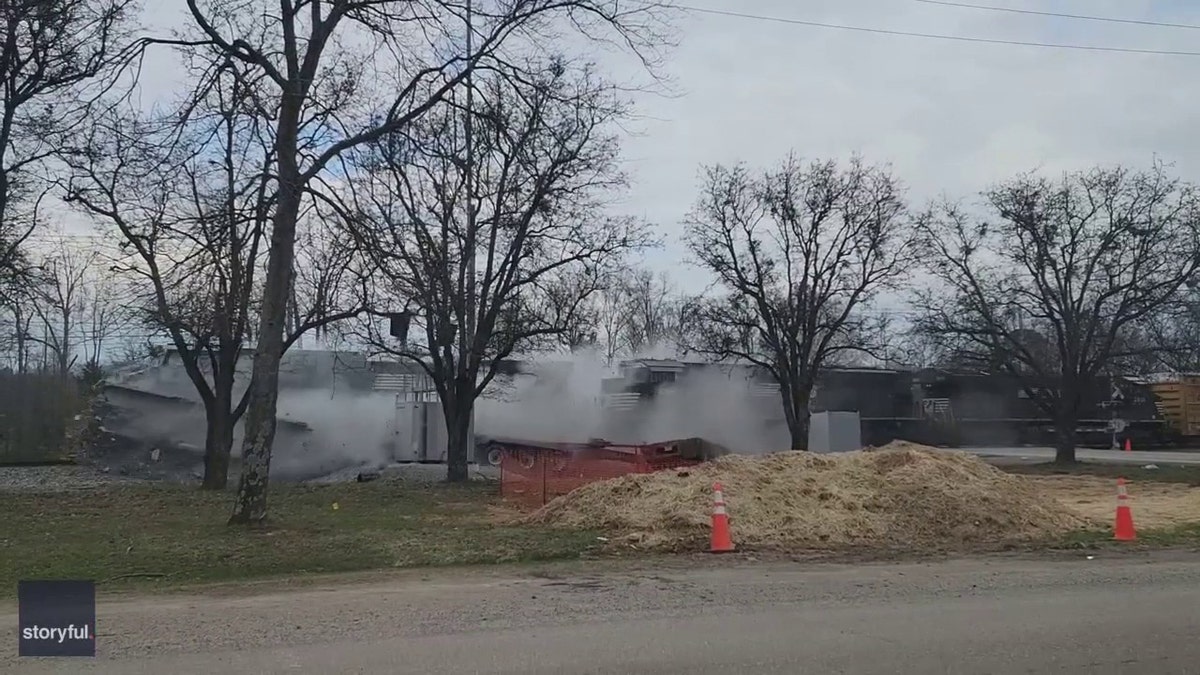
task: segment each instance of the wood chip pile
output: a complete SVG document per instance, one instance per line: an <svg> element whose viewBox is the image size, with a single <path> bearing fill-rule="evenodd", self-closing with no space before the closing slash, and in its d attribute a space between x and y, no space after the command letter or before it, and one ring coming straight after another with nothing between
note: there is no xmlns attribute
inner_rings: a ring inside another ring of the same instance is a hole
<svg viewBox="0 0 1200 675"><path fill-rule="evenodd" d="M913 550L967 549L1045 539L1090 525L1084 518L1064 506L1029 479L1005 473L972 455L899 442L875 449L824 455L789 451L760 456L729 456L688 469L621 477L584 486L547 504L527 518L530 522L609 532L617 544L662 551L704 550L708 546L713 482L722 482L735 541L741 549L778 550L836 550L862 548Z"/></svg>

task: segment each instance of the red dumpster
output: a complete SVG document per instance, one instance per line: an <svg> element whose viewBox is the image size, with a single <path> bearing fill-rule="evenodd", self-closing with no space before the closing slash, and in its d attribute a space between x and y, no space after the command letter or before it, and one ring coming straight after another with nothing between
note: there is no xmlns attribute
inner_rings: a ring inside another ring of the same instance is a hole
<svg viewBox="0 0 1200 675"><path fill-rule="evenodd" d="M685 446L676 441L636 445L620 445L599 441L587 443L563 443L515 440L492 441L501 451L501 494L504 499L534 508L587 483L635 473L648 473L659 470L695 465L703 460L698 457L684 457Z"/></svg>

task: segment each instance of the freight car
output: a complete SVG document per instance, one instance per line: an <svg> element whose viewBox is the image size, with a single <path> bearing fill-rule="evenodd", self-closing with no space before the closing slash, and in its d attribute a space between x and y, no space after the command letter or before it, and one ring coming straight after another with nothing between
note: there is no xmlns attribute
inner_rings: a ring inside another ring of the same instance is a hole
<svg viewBox="0 0 1200 675"><path fill-rule="evenodd" d="M1200 444L1200 374L1192 373L1153 375L1141 380L1154 394L1159 412L1184 445L1195 447Z"/></svg>
<svg viewBox="0 0 1200 675"><path fill-rule="evenodd" d="M933 445L1053 445L1056 426L1017 379L1004 375L926 369L917 371L874 368L833 368L823 371L812 394L811 411L854 411L860 413L864 442L878 445L894 439L905 439ZM1178 435L1159 412L1154 393L1143 383L1123 378L1098 378L1087 386L1075 437L1080 445L1104 447L1130 439L1138 448L1176 443ZM606 407L618 412L624 420L635 419L640 405L656 397L659 388L681 386L696 373L712 371L712 364L641 360L623 363L622 376L603 382ZM740 369L765 425L779 425L782 416L776 387L748 369ZM1052 391L1056 383L1044 382L1038 388Z"/></svg>
<svg viewBox="0 0 1200 675"><path fill-rule="evenodd" d="M1012 376L927 369L918 371L893 371L892 376L874 375L875 382L865 381L862 374L835 370L824 372L814 400L814 410L858 409L863 418L863 434L870 443L884 442L892 438L905 438L938 445L1054 445L1056 433L1054 422L1031 395L1055 394L1056 381L1036 382L1030 388ZM1175 439L1171 429L1157 409L1155 396L1145 385L1123 378L1101 377L1086 385L1075 432L1076 442L1084 446L1107 447L1114 443L1123 444L1127 438L1139 447L1169 444ZM873 410L868 403L873 397L878 404Z"/></svg>

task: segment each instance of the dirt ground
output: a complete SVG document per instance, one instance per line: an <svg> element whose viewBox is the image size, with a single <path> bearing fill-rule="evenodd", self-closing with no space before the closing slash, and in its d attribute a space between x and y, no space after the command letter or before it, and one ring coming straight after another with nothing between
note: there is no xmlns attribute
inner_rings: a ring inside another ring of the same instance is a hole
<svg viewBox="0 0 1200 675"><path fill-rule="evenodd" d="M1200 522L1200 488L1184 484L1143 481L1129 481L1126 485L1135 522L1140 527L1164 527L1192 522ZM1099 523L1112 523L1116 506L1116 481L1109 478L1089 476L1033 476L1029 478L1072 510Z"/></svg>
<svg viewBox="0 0 1200 675"><path fill-rule="evenodd" d="M216 595L201 591L168 597L100 597L96 659L62 660L18 659L16 639L0 639L0 672L65 672L205 674L220 672L293 673L409 672L426 674L712 673L887 672L1046 672L1048 663L1057 672L1196 672L1195 621L1200 555L1180 552L1133 553L1087 557L1077 551L1072 562L1008 555L926 562L863 564L756 562L721 556L680 560L577 561L503 570L491 567L395 572L358 583L335 579L305 588L232 588ZM0 601L0 633L11 636L19 626L16 603Z"/></svg>

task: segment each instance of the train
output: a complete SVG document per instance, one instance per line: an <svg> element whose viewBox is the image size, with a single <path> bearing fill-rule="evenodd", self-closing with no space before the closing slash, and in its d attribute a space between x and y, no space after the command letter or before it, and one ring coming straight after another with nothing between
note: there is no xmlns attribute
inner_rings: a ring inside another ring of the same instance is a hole
<svg viewBox="0 0 1200 675"><path fill-rule="evenodd" d="M821 370L811 396L810 411L855 411L861 416L863 443L877 445L900 439L938 446L994 446L1055 445L1055 423L1032 396L1055 392L1056 381L1024 382L1008 374L955 371L941 369L829 368ZM1127 441L1139 448L1179 445L1186 440L1165 413L1151 385L1134 377L1096 377L1086 385L1075 435L1077 445L1084 447L1123 446ZM764 424L777 425L783 421L777 386L753 368L734 368L707 363L641 359L621 363L621 376L603 381L604 406L628 419L665 388L680 387L701 373L721 368L729 374L740 370Z"/></svg>
<svg viewBox="0 0 1200 675"><path fill-rule="evenodd" d="M812 403L812 411L855 410L862 417L864 441L873 444L899 438L935 445L980 446L1054 445L1057 437L1056 423L1033 396L1056 396L1058 383L1051 378L1032 382L1001 373L960 372L930 368L918 370L831 369L821 373ZM1173 445L1181 439L1156 404L1157 400L1149 386L1134 379L1115 376L1096 377L1085 385L1075 432L1076 444L1086 447L1124 446L1126 440L1139 447Z"/></svg>

